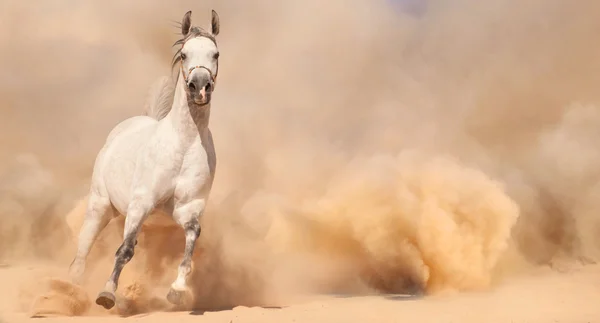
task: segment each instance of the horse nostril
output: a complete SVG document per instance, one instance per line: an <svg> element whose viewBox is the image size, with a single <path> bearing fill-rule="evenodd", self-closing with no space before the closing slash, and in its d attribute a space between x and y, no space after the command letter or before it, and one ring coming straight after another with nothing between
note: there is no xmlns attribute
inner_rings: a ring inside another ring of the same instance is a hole
<svg viewBox="0 0 600 323"><path fill-rule="evenodd" d="M191 91L195 91L196 90L196 86L192 81L188 86Z"/></svg>
<svg viewBox="0 0 600 323"><path fill-rule="evenodd" d="M205 91L207 92L211 92L212 88L212 86L209 82L205 87Z"/></svg>

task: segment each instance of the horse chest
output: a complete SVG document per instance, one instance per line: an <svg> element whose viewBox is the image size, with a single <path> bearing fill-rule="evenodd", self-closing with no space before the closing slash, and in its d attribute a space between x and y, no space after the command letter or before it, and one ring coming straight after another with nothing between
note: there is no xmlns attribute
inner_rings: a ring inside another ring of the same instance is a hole
<svg viewBox="0 0 600 323"><path fill-rule="evenodd" d="M205 147L201 140L197 140L184 152L181 162L181 166L175 182L175 195L181 195L177 193L183 191L187 194L195 192L198 194L205 189L204 188L212 183L213 172L211 169L211 154Z"/></svg>

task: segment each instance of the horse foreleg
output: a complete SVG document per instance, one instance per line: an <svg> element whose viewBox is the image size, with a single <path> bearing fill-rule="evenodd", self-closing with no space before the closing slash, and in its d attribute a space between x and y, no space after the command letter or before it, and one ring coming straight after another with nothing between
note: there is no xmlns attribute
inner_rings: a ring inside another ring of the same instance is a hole
<svg viewBox="0 0 600 323"><path fill-rule="evenodd" d="M78 238L78 246L76 254L69 268L69 277L76 283L80 283L85 270L86 263L86 259L97 238L113 217L114 216L109 198L101 197L93 193L89 197L88 203L86 208L84 220Z"/></svg>
<svg viewBox="0 0 600 323"><path fill-rule="evenodd" d="M179 266L177 278L171 285L170 291L167 296L168 301L176 305L180 305L184 303L183 299L190 294L187 282L189 276L192 271L192 258L196 242L200 235L201 229L199 219L204 210L205 204L205 200L196 200L192 202L176 208L173 213L174 220L184 229L186 239L184 253L182 261Z"/></svg>
<svg viewBox="0 0 600 323"><path fill-rule="evenodd" d="M96 300L96 304L100 305L107 309L113 308L116 299L114 294L117 290L119 277L123 268L132 258L134 254L134 250L137 240L137 236L141 228L141 225L152 209L152 203L147 202L149 199L138 198L134 198L128 208L125 223L124 234L124 238L123 242L115 254L115 264L111 275L106 283L103 291L98 296Z"/></svg>

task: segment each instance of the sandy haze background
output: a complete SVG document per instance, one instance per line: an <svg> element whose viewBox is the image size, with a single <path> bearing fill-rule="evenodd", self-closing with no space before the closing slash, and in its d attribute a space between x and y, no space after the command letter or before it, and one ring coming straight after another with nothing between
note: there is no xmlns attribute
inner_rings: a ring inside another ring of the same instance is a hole
<svg viewBox="0 0 600 323"><path fill-rule="evenodd" d="M54 312L71 315L106 313L89 304L108 277L121 232L117 220L106 231L90 259L88 279L83 291L55 280L43 287L42 281L63 276L74 252L73 232L80 224L93 161L110 129L124 118L142 113L148 89L157 76L168 75L177 29L171 25L191 9L193 23L207 26L213 7L221 16L219 83L213 101L211 124L218 156L217 175L203 229L194 278L195 301L186 308L224 308L237 305L290 305L306 294L427 293L431 295L492 289L544 266L556 269L595 262L600 258L600 45L597 41L600 5L597 1L536 0L518 1L430 0L412 16L385 1L315 0L282 2L264 1L45 1L37 3L3 0L0 12L0 140L0 260L7 266L28 266L36 271L21 279L19 297L3 305L2 311ZM162 292L174 278L183 248L182 232L174 231L144 231L134 260L126 267L119 289L123 303L111 313L131 314L168 308Z"/></svg>

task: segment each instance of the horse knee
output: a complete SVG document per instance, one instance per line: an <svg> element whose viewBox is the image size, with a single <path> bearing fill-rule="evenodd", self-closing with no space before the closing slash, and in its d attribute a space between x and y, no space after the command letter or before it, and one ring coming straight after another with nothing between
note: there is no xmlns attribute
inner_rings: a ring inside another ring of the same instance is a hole
<svg viewBox="0 0 600 323"><path fill-rule="evenodd" d="M195 218L183 225L184 232L185 230L186 237L195 237L195 238L199 237L199 236L201 232L201 227L199 221Z"/></svg>
<svg viewBox="0 0 600 323"><path fill-rule="evenodd" d="M117 262L124 265L130 261L134 255L135 241L136 243L135 239L126 239L118 249L115 255Z"/></svg>

